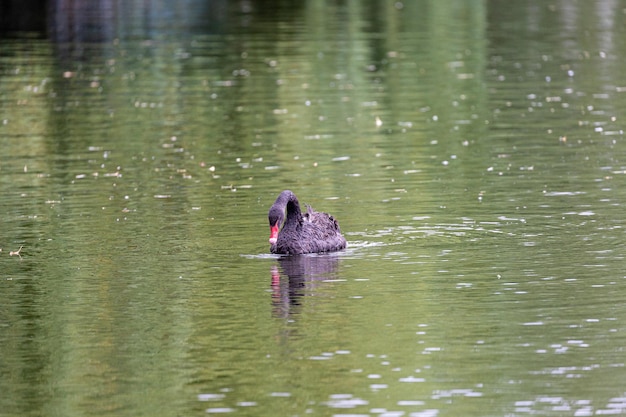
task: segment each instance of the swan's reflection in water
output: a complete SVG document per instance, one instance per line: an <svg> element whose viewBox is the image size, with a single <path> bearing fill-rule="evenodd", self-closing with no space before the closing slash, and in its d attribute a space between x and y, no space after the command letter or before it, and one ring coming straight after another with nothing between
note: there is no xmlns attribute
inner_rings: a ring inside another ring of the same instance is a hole
<svg viewBox="0 0 626 417"><path fill-rule="evenodd" d="M277 317L287 317L296 312L303 296L310 295L315 295L316 290L324 280L335 279L340 259L335 255L323 254L321 255L299 255L285 256L278 259L278 265L274 265L271 270L271 275L273 314Z"/></svg>

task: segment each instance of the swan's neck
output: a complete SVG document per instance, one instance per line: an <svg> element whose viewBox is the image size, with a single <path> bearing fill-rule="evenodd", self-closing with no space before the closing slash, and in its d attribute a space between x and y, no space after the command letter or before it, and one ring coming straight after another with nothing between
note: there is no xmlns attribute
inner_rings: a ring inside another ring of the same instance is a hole
<svg viewBox="0 0 626 417"><path fill-rule="evenodd" d="M302 216L300 206L297 199L294 194L293 197L287 202L286 209L286 218L285 222L284 227L289 228L294 228L300 225L302 220Z"/></svg>

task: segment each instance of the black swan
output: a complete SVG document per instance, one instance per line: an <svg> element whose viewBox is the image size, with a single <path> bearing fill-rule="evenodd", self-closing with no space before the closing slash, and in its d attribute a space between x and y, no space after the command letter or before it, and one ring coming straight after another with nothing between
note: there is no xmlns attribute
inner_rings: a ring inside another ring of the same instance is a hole
<svg viewBox="0 0 626 417"><path fill-rule="evenodd" d="M268 216L270 227L270 252L278 254L297 254L327 252L340 250L346 248L346 240L342 235L337 221L330 214L314 211L308 204L306 213L302 213L298 200L293 192L286 190L281 192L269 211Z"/></svg>

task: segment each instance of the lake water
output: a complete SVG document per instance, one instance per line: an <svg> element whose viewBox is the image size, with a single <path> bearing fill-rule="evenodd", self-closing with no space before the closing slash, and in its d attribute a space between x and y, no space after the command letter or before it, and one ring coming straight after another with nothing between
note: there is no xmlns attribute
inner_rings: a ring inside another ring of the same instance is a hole
<svg viewBox="0 0 626 417"><path fill-rule="evenodd" d="M626 414L626 140L626 5L623 1L437 2L198 2L189 0L168 8L159 2L98 3L93 6L50 4L44 25L25 31L5 16L0 50L0 416L332 416L343 417L526 416L584 416ZM349 248L333 254L283 257L269 255L267 211L282 189L292 189L301 201L338 218Z"/></svg>

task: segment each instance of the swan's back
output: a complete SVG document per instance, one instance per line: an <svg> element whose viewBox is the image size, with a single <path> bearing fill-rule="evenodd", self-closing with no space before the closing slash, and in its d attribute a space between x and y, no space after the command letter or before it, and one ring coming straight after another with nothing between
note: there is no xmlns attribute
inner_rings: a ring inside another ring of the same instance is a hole
<svg viewBox="0 0 626 417"><path fill-rule="evenodd" d="M339 225L337 221L333 216L323 212L317 212L307 205L307 211L303 216L303 234L307 240L313 243L317 243L318 250L311 252L326 252L340 250L346 248L346 241L341 233Z"/></svg>

